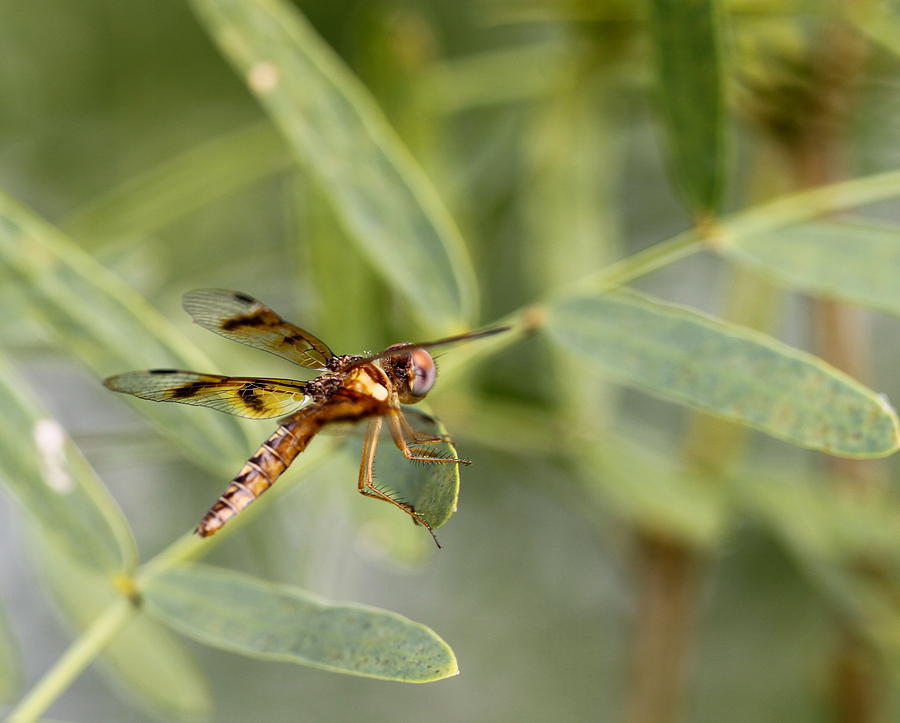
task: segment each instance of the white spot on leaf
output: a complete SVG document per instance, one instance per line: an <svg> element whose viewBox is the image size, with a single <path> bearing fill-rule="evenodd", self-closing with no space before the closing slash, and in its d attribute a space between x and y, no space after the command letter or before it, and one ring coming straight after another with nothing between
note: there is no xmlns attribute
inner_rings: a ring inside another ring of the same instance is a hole
<svg viewBox="0 0 900 723"><path fill-rule="evenodd" d="M34 425L33 434L34 441L37 449L42 475L48 487L61 494L66 494L72 491L75 486L74 481L66 470L66 461L65 452L66 434L62 427L52 419L41 419Z"/></svg>
<svg viewBox="0 0 900 723"><path fill-rule="evenodd" d="M257 94L264 94L269 92L275 88L279 82L279 72L277 66L268 61L261 61L253 66L249 71L247 75L247 81L252 91Z"/></svg>

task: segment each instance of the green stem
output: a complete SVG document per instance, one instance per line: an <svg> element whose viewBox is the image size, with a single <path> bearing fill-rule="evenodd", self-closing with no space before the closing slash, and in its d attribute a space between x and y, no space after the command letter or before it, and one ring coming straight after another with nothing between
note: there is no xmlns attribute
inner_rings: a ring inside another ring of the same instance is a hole
<svg viewBox="0 0 900 723"><path fill-rule="evenodd" d="M137 608L128 599L120 598L110 605L71 646L39 682L20 702L7 718L8 723L30 723L39 719L42 714L69 686L137 612Z"/></svg>
<svg viewBox="0 0 900 723"><path fill-rule="evenodd" d="M83 670L105 647L138 610L128 595L118 598L102 611L89 628L78 637L62 657L26 695L7 719L8 723L25 723L36 720L68 687ZM186 535L178 539L139 568L133 582L135 596L153 578L174 567L205 555L265 510L280 495L271 493L259 500L212 538L201 538L194 535ZM334 445L322 445L307 457L306 471L327 457ZM299 476L280 483L279 488L282 494L303 478Z"/></svg>
<svg viewBox="0 0 900 723"><path fill-rule="evenodd" d="M786 227L796 223L895 197L900 193L900 171L893 171L833 184L789 195L722 218L710 224L705 234L695 229L690 229L645 250L632 255L551 293L552 298L579 292L594 292L610 290L687 257L706 247L714 249L725 246L736 240Z"/></svg>
<svg viewBox="0 0 900 723"><path fill-rule="evenodd" d="M599 271L589 275L572 284L567 284L550 292L553 298L570 295L574 292L603 291L614 289L693 254L704 248L703 239L696 229L693 228L605 267Z"/></svg>

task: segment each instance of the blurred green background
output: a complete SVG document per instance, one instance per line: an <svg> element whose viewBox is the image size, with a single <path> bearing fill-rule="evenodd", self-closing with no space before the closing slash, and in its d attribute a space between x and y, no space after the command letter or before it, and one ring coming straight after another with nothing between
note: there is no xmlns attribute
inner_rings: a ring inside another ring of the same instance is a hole
<svg viewBox="0 0 900 723"><path fill-rule="evenodd" d="M209 561L336 599L384 607L431 627L454 648L461 675L416 687L238 656L184 641L209 683L216 721L276 720L465 721L876 721L900 716L897 521L894 462L840 462L601 380L578 358L525 333L527 309L544 295L693 226L702 228L719 208L742 209L797 190L898 168L900 27L889 4L732 0L717 7L723 118L705 117L682 157L660 80L692 86L684 68L708 69L702 57L665 79L666 3L530 0L296 2L314 29L362 82L430 181L462 233L481 296L463 290L472 313L448 320L441 309L415 308L384 266L408 262L369 248L339 222L329 187L293 151L187 3L34 0L27 4L0 0L0 189L62 229L86 255L143 297L209 357L225 374L291 376L289 366L193 327L179 306L182 293L198 287L234 288L252 294L348 354L515 317L514 343L456 370L452 351L429 401L474 465L463 470L459 513L439 533L441 552L397 511L361 498L354 489L358 441L289 472L303 482L214 552ZM80 343L76 326L61 335L8 266L13 256L40 261L40 252L23 244L0 259L2 351L28 388L71 435L125 513L145 560L193 527L228 479L174 444L98 384L101 375L127 370ZM815 299L709 254L693 256L636 283L639 290L759 329L816 354L894 400L900 399L896 318ZM25 673L17 686L12 663L0 694L12 700L52 666L72 639L30 562L42 554L19 509L4 495L0 513L0 600ZM48 712L55 720L104 721L167 720L107 670L94 666ZM82 325L96 325L137 351L145 343L90 306L91 265L68 289ZM259 421L234 449L236 464L272 431L274 424ZM711 191L683 179L722 157ZM866 212L884 225L900 219L890 199ZM168 418L201 425L212 410L177 409ZM147 345L144 367L167 366ZM196 454L212 457L197 426ZM878 271L900 278L893 256Z"/></svg>

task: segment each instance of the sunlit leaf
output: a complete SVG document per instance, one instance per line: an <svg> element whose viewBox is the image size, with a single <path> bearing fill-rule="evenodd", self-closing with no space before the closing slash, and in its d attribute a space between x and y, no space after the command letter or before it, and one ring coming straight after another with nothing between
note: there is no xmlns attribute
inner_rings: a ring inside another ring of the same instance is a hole
<svg viewBox="0 0 900 723"><path fill-rule="evenodd" d="M739 261L751 263L794 288L819 296L844 300L900 314L900 227L837 221L821 221L792 226L780 230L741 238L723 247L724 252Z"/></svg>
<svg viewBox="0 0 900 723"><path fill-rule="evenodd" d="M18 693L22 682L22 678L18 650L2 610L0 608L0 703L10 702Z"/></svg>
<svg viewBox="0 0 900 723"><path fill-rule="evenodd" d="M340 605L326 603L297 588L273 584L231 571L204 566L194 565L171 570L151 579L145 589L148 609L174 628L206 644L255 657L293 662L345 673L405 682L429 682L458 673L455 657L447 644L428 628L389 611L357 605Z"/></svg>
<svg viewBox="0 0 900 723"><path fill-rule="evenodd" d="M163 720L192 720L209 718L213 705L206 680L185 648L165 627L139 612L102 652L99 659L104 673L115 687L161 716ZM122 593L114 589L112 581L106 576L99 576L42 546L35 537L35 560L63 618L77 632L83 631Z"/></svg>
<svg viewBox="0 0 900 723"><path fill-rule="evenodd" d="M99 379L113 373L152 367L188 368L203 372L215 371L215 366L141 297L111 273L83 252L55 228L7 196L0 194L0 267L9 272L19 285L31 313L51 330L60 344L89 367ZM220 473L230 472L247 446L242 430L235 419L219 414L191 414L177 407L143 402L133 406L199 462Z"/></svg>
<svg viewBox="0 0 900 723"><path fill-rule="evenodd" d="M73 214L63 226L66 231L76 237L91 241L151 234L180 218L256 181L290 166L294 161L281 137L269 123L247 127L213 139L165 162L110 190Z"/></svg>
<svg viewBox="0 0 900 723"><path fill-rule="evenodd" d="M766 336L679 306L660 303L638 294L623 291L605 295L565 298L548 307L545 329L551 339L616 380L658 396L737 421L794 444L842 456L873 457L888 455L898 448L898 420L888 401L819 359Z"/></svg>
<svg viewBox="0 0 900 723"><path fill-rule="evenodd" d="M459 233L431 185L389 126L369 93L316 34L301 14L282 0L192 0L201 19L285 135L301 161L315 173L340 218L361 249L392 286L402 293L421 320L433 328L442 329L461 326L474 309L476 289L465 247Z"/></svg>
<svg viewBox="0 0 900 723"><path fill-rule="evenodd" d="M657 90L666 127L671 168L681 186L690 207L697 213L716 212L720 203L724 178L725 134L724 93L720 54L717 0L650 0L650 26L656 60Z"/></svg>
<svg viewBox="0 0 900 723"><path fill-rule="evenodd" d="M24 508L37 533L94 570L115 573L136 565L137 554L129 527L118 507L65 431L43 408L38 399L29 393L28 386L0 357L0 482Z"/></svg>

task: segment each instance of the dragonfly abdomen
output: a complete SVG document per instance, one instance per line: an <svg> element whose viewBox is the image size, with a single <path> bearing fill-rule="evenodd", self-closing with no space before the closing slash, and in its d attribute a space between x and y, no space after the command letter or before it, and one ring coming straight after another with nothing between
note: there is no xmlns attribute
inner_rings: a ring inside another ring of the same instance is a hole
<svg viewBox="0 0 900 723"><path fill-rule="evenodd" d="M200 522L195 532L204 538L214 534L232 518L270 488L301 451L306 448L312 438L320 429L321 423L310 416L292 420L280 426L260 447L244 466Z"/></svg>

